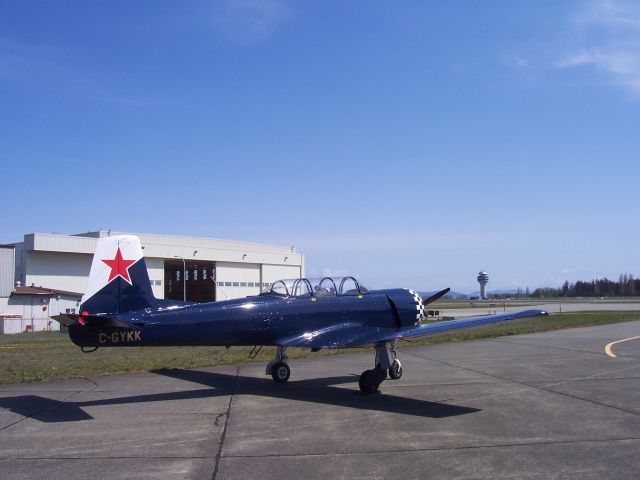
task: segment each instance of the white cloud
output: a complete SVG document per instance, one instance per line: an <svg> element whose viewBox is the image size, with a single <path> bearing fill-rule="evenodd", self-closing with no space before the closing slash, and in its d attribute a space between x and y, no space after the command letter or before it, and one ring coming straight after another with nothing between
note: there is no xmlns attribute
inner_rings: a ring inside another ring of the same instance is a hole
<svg viewBox="0 0 640 480"><path fill-rule="evenodd" d="M583 26L597 28L605 28L615 32L626 29L636 30L640 30L640 5L637 1L621 0L591 0L586 4L585 8L576 15L576 23Z"/></svg>
<svg viewBox="0 0 640 480"><path fill-rule="evenodd" d="M528 59L522 56L518 55L514 55L507 58L508 63L517 68L526 68L530 66L530 63Z"/></svg>
<svg viewBox="0 0 640 480"><path fill-rule="evenodd" d="M153 99L120 94L114 86L110 84L108 76L103 72L93 72L78 66L80 59L74 55L72 51L51 45L45 45L27 44L15 42L0 36L0 82L9 82L28 88L55 92L69 97L102 102L131 107L149 106L157 103Z"/></svg>
<svg viewBox="0 0 640 480"><path fill-rule="evenodd" d="M282 23L289 19L292 15L292 11L283 1L277 0L227 0L218 4L214 10L213 25L218 32L231 41L241 44L254 44L268 39L273 36Z"/></svg>
<svg viewBox="0 0 640 480"><path fill-rule="evenodd" d="M588 2L585 6L574 18L575 30L580 46L555 63L555 67L561 69L584 68L594 68L608 76L614 83L624 88L635 96L640 97L640 3L615 0L599 0Z"/></svg>

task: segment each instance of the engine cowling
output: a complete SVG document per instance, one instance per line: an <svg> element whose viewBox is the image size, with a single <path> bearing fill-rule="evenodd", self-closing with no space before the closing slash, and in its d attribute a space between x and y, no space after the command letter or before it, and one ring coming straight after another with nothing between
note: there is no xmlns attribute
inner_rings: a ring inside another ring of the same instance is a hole
<svg viewBox="0 0 640 480"><path fill-rule="evenodd" d="M398 327L408 327L418 325L424 318L424 307L422 299L415 291L407 289L395 289L386 291L386 294L392 309Z"/></svg>

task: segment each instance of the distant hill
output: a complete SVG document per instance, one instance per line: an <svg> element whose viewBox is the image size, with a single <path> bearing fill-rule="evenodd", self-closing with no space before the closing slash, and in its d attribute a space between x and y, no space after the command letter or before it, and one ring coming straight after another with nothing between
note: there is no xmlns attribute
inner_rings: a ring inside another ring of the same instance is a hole
<svg viewBox="0 0 640 480"><path fill-rule="evenodd" d="M470 293L466 293L455 291L451 291L443 298L456 299L463 299L471 297L479 297L480 293L479 291L475 291ZM518 289L506 289L502 290L489 290L487 294L514 295L518 293ZM426 298L437 292L435 291L428 292L417 292L422 298Z"/></svg>
<svg viewBox="0 0 640 480"><path fill-rule="evenodd" d="M450 291L447 295L444 296L444 298L454 299L465 298L469 295L466 294L461 292L454 291ZM438 292L436 291L433 291L429 292L418 292L418 293L423 299L428 297Z"/></svg>
<svg viewBox="0 0 640 480"><path fill-rule="evenodd" d="M514 295L518 293L518 289L511 289L497 290L487 289L487 293L490 294L514 294ZM476 291L471 293L468 295L475 296L479 296L480 292ZM523 289L521 289L522 293Z"/></svg>

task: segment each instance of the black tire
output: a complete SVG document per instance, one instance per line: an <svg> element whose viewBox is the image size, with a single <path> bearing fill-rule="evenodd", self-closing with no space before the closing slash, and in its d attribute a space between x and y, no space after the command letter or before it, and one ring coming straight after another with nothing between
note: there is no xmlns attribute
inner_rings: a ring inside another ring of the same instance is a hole
<svg viewBox="0 0 640 480"><path fill-rule="evenodd" d="M290 368L286 363L282 362L277 362L271 369L271 373L273 380L277 383L283 383L287 382L290 376Z"/></svg>
<svg viewBox="0 0 640 480"><path fill-rule="evenodd" d="M397 380L401 378L403 373L402 366L399 361L394 361L389 369L388 374L389 372L389 377L394 380Z"/></svg>
<svg viewBox="0 0 640 480"><path fill-rule="evenodd" d="M381 382L378 379L375 370L365 370L361 375L359 379L359 387L362 393L367 394L371 394L376 393Z"/></svg>

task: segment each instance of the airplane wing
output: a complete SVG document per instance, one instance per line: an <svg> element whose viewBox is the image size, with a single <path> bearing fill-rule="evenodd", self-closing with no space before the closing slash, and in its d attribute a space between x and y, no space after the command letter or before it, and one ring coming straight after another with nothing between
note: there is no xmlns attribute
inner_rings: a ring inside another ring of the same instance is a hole
<svg viewBox="0 0 640 480"><path fill-rule="evenodd" d="M395 332L395 329L390 329L364 326L360 323L348 323L338 324L299 335L285 338L277 342L277 345L285 347L297 347L317 349L326 348L342 348L353 347L371 344L376 342L387 336L391 332Z"/></svg>
<svg viewBox="0 0 640 480"><path fill-rule="evenodd" d="M395 335L395 338L408 338L440 333L454 330L470 328L527 318L539 316L548 316L547 311L535 309L528 310L510 313L472 317L455 320L436 322L398 331Z"/></svg>
<svg viewBox="0 0 640 480"><path fill-rule="evenodd" d="M282 339L276 343L280 346L287 347L298 347L318 349L325 348L345 348L362 346L399 339L423 336L441 333L454 330L471 328L532 317L549 315L546 311L533 309L519 312L472 317L456 320L437 322L399 330L364 326L359 323L344 323L309 332L303 334Z"/></svg>

